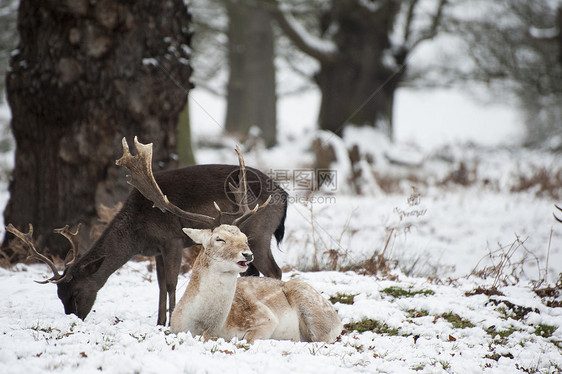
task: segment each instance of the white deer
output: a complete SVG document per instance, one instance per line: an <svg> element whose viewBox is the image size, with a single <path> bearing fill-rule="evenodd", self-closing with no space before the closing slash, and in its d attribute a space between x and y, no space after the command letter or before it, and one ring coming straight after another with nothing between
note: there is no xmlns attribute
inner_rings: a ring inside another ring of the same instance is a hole
<svg viewBox="0 0 562 374"><path fill-rule="evenodd" d="M239 273L246 271L254 256L249 248L246 235L235 226L223 224L213 229L182 229L194 242L202 244L203 248L193 266L192 275L186 290L173 312L171 319L171 330L175 333L189 331L194 335L201 334L228 339L235 337L246 340L251 343L258 339L271 339L301 341L315 341L334 342L342 330L342 323L331 303L305 282L294 280L284 282L276 279L261 277L238 277Z"/></svg>

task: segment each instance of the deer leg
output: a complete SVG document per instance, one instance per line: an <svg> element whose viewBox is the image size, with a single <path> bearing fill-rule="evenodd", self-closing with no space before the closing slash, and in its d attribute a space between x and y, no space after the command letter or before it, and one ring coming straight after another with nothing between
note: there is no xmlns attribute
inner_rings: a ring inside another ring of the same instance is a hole
<svg viewBox="0 0 562 374"><path fill-rule="evenodd" d="M242 272L242 276L260 276L260 274L259 270L255 267L253 263L250 263L248 266L248 270L243 273Z"/></svg>
<svg viewBox="0 0 562 374"><path fill-rule="evenodd" d="M251 266L244 274L244 275L258 275L260 271L264 276L274 278L281 279L282 273L275 260L271 251L271 238L256 237L249 240L249 245L255 257L254 261L250 264ZM252 272L253 269L257 269L256 274Z"/></svg>
<svg viewBox="0 0 562 374"><path fill-rule="evenodd" d="M293 309L297 311L299 321L300 341L315 341L334 342L340 334L342 330L342 325L337 313L328 300L306 283L298 280L288 280L283 287L283 291L289 303Z"/></svg>
<svg viewBox="0 0 562 374"><path fill-rule="evenodd" d="M159 297L158 314L157 325L165 325L166 321L166 308L167 294L167 290L164 261L162 255L155 256L156 262L156 270L159 289Z"/></svg>
<svg viewBox="0 0 562 374"><path fill-rule="evenodd" d="M249 328L244 337L249 343L253 343L256 339L267 339L271 338L273 334L279 323L279 320L275 314L266 306L260 302L258 302L254 311L252 317L254 324Z"/></svg>
<svg viewBox="0 0 562 374"><path fill-rule="evenodd" d="M169 252L164 256L163 254L163 262L165 274L165 286L167 291L169 302L169 319L171 322L171 316L176 304L176 290L179 272L180 270L182 258L182 247L181 242L174 246L174 248L169 250Z"/></svg>

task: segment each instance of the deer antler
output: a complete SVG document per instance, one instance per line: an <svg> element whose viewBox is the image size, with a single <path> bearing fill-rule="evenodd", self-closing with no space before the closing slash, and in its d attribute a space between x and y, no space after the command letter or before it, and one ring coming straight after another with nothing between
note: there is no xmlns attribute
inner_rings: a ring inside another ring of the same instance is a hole
<svg viewBox="0 0 562 374"><path fill-rule="evenodd" d="M32 253L29 257L35 257L49 266L54 274L52 278L42 281L34 281L41 284L52 283L58 284L66 277L59 273L53 261L44 255L38 252L33 243L33 228L32 224L29 224L29 228L27 233L24 233L18 230L10 223L6 228L7 231L13 234L21 240L31 249ZM68 225L63 228L55 229L54 232L62 235L70 241L72 254L72 260L65 264L65 269L74 263L77 259L78 235L82 224L79 224L75 232L71 232Z"/></svg>
<svg viewBox="0 0 562 374"><path fill-rule="evenodd" d="M79 237L78 235L81 228L81 224L78 224L76 231L74 233L70 231L69 224L62 228L56 229L55 228L54 232L62 235L71 243L72 258L69 262L65 264L65 267L69 267L70 265L74 264L77 258L78 253L79 241Z"/></svg>
<svg viewBox="0 0 562 374"><path fill-rule="evenodd" d="M562 223L562 219L558 218L553 212L553 215L556 221L560 222L561 223ZM555 206L558 210L562 211L562 208L555 204Z"/></svg>
<svg viewBox="0 0 562 374"><path fill-rule="evenodd" d="M219 214L215 218L202 214L187 212L170 202L166 195L164 195L154 178L151 164L152 162L152 143L146 144L141 144L135 136L134 143L137 150L137 155L133 156L130 152L128 144L124 137L122 141L123 151L123 156L115 162L118 165L125 166L132 172L128 177L128 183L136 188L144 197L153 202L153 207L159 208L162 212L167 211L179 217L203 223L211 227L215 227L221 224L221 220L224 215L242 215L234 220L233 225L240 225L250 216L268 205L271 198L271 195L263 205L258 205L252 210L248 209L247 195L246 171L244 161L238 146L236 150L240 164L240 169L239 183L238 188L229 183L231 191L235 194L235 198L239 206L239 211L235 213L223 213L215 201L214 205Z"/></svg>
<svg viewBox="0 0 562 374"><path fill-rule="evenodd" d="M122 139L123 152L123 156L116 161L116 165L125 166L132 172L128 177L128 183L136 188L144 197L153 202L153 207L159 208L162 212L167 211L179 217L204 223L213 226L217 225L219 217L214 218L206 215L188 212L183 210L170 202L167 197L161 190L154 178L152 170L152 143L147 144L143 144L138 141L137 137L134 138L134 143L138 154L134 156L130 153L128 144L125 137Z"/></svg>
<svg viewBox="0 0 562 374"><path fill-rule="evenodd" d="M257 204L253 209L250 209L248 205L248 199L247 176L244 159L238 146L236 146L235 150L237 154L240 166L239 179L238 186L236 187L231 183L229 183L229 188L234 195L239 209L237 213L242 215L233 221L232 225L237 226L241 225L252 215L268 206L271 200L271 194L268 198L262 205Z"/></svg>
<svg viewBox="0 0 562 374"><path fill-rule="evenodd" d="M6 231L7 231L13 234L21 240L31 249L32 253L29 257L35 257L42 261L50 267L54 274L52 278L42 281L34 281L38 283L45 284L51 282L56 282L62 279L62 275L58 271L54 263L49 258L42 254L37 251L34 245L33 240L33 228L32 224L29 224L29 229L27 233L23 233L15 228L11 223L6 227Z"/></svg>

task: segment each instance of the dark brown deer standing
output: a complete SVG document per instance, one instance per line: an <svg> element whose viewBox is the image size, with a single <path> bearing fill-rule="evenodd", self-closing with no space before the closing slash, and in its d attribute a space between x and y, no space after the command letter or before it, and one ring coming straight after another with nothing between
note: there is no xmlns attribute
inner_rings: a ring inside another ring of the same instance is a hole
<svg viewBox="0 0 562 374"><path fill-rule="evenodd" d="M54 276L43 283L51 282L57 284L57 293L63 304L66 314L74 314L83 319L89 314L95 301L97 293L104 285L109 276L135 255L155 256L158 283L160 292L157 323L163 326L166 322L166 302L169 297L169 314L173 311L176 302L175 293L182 255L182 249L195 244L181 232L182 227L205 228L211 224L207 216L217 216L212 204L222 207L224 211L220 216L221 223L231 224L240 212L237 195L241 193L242 178L247 178L248 196L256 197L252 204L268 205L254 214L259 217L253 224L242 229L249 239L249 245L256 258L244 275L262 275L281 279L281 271L271 254L271 237L275 236L278 243L283 239L287 204L287 193L262 172L252 168L244 168L242 158L240 167L232 165L200 165L155 173L154 177L163 194L183 210L192 212L187 217L159 204L154 206L171 211L174 215L154 208L152 202L148 200L136 189L132 190L120 211L108 225L100 237L84 255L77 259L77 232L73 233L67 228L58 231L71 242L72 260L66 264L62 275L58 272L53 262L37 251L33 245L33 232L31 224L28 233L24 234L11 225L5 229L14 234L30 247L34 255L53 269ZM144 145L135 139L135 145L138 153L135 157L130 154L127 142L123 138L123 155L116 164L147 171L151 174L152 144ZM239 175L238 188L228 182L234 175ZM136 186L135 171L129 183Z"/></svg>

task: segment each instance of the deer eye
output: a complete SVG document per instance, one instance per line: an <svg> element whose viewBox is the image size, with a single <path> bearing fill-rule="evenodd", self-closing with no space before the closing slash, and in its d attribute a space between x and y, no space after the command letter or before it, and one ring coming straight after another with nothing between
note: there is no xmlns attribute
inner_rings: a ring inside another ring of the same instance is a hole
<svg viewBox="0 0 562 374"><path fill-rule="evenodd" d="M219 237L216 237L215 240L217 242L223 242L224 244L225 240Z"/></svg>

